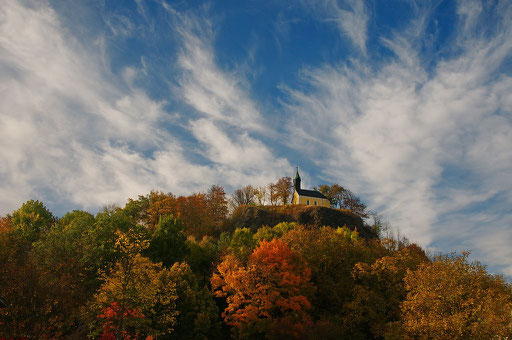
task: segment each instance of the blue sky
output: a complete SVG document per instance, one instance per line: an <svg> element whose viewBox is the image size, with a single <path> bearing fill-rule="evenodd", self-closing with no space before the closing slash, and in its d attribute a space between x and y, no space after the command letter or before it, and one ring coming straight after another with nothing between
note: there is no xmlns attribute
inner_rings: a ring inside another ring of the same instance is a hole
<svg viewBox="0 0 512 340"><path fill-rule="evenodd" d="M304 184L338 183L354 191L404 235L435 252L472 250L472 258L488 264L491 271L512 275L512 44L512 3L508 1L251 1L31 1L2 0L0 8L0 214L10 213L28 199L41 199L57 216L75 208L97 212L104 204L123 204L128 199L155 189L182 195L205 190L212 184L222 184L228 192L247 184L262 185L293 174L295 165L300 166Z"/></svg>

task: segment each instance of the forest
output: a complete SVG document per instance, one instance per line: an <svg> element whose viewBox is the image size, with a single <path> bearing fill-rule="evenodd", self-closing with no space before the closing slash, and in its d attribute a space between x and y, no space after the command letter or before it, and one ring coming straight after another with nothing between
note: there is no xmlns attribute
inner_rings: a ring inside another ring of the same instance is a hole
<svg viewBox="0 0 512 340"><path fill-rule="evenodd" d="M207 192L181 196L156 191L127 200L125 206L107 206L95 215L86 211L74 210L57 219L40 200L27 201L16 210L0 218L0 339L230 339L505 339L512 336L512 288L501 276L488 273L484 265L469 261L467 253L432 256L405 238L387 237L379 215L368 211L364 203L352 192L337 185L324 185L316 188L330 199L332 207L326 209L347 217L346 221L356 221L337 225L318 225L299 219L273 220L271 224L253 223L256 217L247 214L248 207L255 207L272 216L303 216L311 207L290 205L291 185L289 177L261 188L249 186L236 190L229 198L221 186L212 186Z"/></svg>

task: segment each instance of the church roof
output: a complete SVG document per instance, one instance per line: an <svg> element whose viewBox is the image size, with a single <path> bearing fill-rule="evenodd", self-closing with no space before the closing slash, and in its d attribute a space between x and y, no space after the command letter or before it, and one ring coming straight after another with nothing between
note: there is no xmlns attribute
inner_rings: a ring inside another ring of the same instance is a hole
<svg viewBox="0 0 512 340"><path fill-rule="evenodd" d="M311 190L300 189L296 189L297 193L301 196L305 196L310 197L327 199L328 198L321 193L317 191Z"/></svg>

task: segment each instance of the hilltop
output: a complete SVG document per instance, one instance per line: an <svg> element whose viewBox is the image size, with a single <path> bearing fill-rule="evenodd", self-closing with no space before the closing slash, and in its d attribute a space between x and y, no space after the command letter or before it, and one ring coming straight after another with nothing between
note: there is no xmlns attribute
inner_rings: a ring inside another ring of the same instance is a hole
<svg viewBox="0 0 512 340"><path fill-rule="evenodd" d="M226 230L233 230L236 228L250 228L254 233L258 229L264 226L274 226L282 222L295 222L300 225L309 226L316 228L327 226L335 228L345 226L351 230L357 229L360 236L369 239L374 239L378 237L375 231L370 227L365 225L361 217L347 210L315 206L291 205L285 206L242 206L236 209L225 223Z"/></svg>

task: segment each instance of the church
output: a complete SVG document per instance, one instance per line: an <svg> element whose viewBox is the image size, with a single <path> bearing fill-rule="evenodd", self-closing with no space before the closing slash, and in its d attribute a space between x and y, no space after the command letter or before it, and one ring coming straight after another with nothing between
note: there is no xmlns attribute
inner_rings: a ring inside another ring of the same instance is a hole
<svg viewBox="0 0 512 340"><path fill-rule="evenodd" d="M317 191L311 190L306 190L301 188L301 179L298 171L298 167L297 167L295 176L293 180L294 187L294 191L293 195L292 204L298 204L318 206L330 207L330 203L328 199L321 193Z"/></svg>

